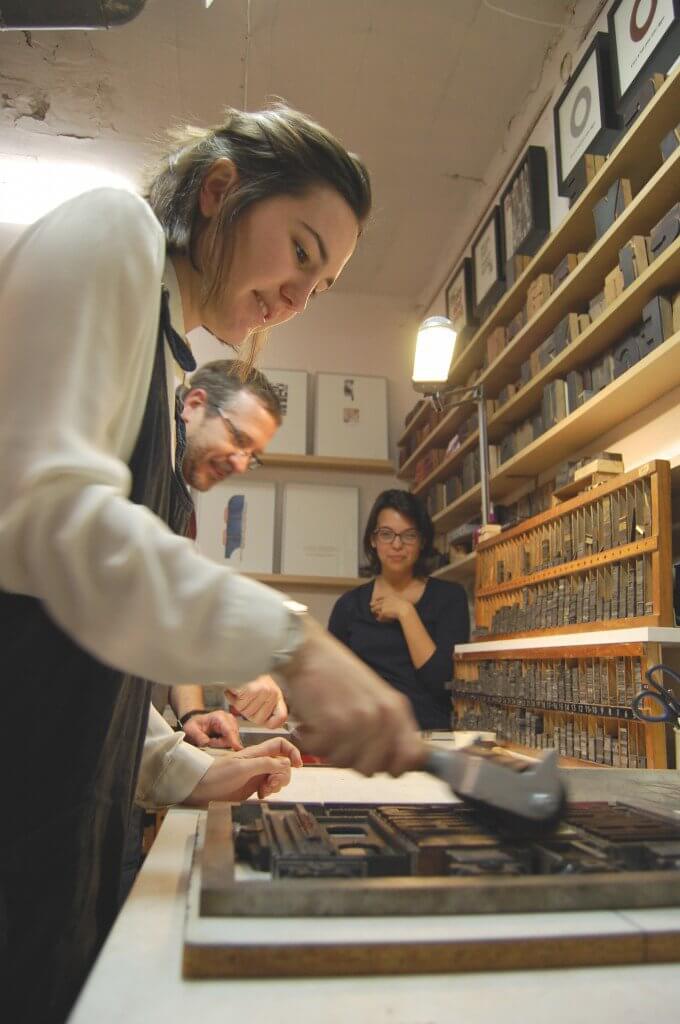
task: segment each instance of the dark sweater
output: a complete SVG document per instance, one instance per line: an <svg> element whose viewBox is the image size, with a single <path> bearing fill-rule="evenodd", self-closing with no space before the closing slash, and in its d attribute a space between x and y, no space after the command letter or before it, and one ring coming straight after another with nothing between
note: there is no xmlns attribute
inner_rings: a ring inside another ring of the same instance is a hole
<svg viewBox="0 0 680 1024"><path fill-rule="evenodd" d="M328 629L386 681L409 698L421 729L450 729L451 699L443 685L453 677L452 657L454 646L469 641L469 613L466 593L459 584L428 577L422 597L414 606L437 649L419 670L414 667L401 626L398 621L378 622L370 609L374 580L344 594L337 600L330 617Z"/></svg>

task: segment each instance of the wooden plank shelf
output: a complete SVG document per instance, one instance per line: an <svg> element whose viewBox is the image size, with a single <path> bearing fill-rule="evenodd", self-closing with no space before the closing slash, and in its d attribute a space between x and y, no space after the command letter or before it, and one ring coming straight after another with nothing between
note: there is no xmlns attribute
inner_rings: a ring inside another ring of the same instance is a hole
<svg viewBox="0 0 680 1024"><path fill-rule="evenodd" d="M273 587L286 590L291 588L300 589L318 589L349 590L369 581L367 579L358 577L335 577L249 573L241 574Z"/></svg>
<svg viewBox="0 0 680 1024"><path fill-rule="evenodd" d="M473 434L469 435L456 451L447 456L430 474L412 488L413 494L420 495L436 482L447 479L451 476L454 469L463 458L478 445L478 434L476 430Z"/></svg>
<svg viewBox="0 0 680 1024"><path fill-rule="evenodd" d="M641 319L643 307L657 294L674 286L680 289L680 240L677 240L628 287L609 308L514 396L490 417L488 425L489 437L493 444L505 437L512 425L520 422L540 407L543 388L552 380L564 376L573 369L587 365L629 331ZM680 195L680 174L677 188ZM680 149L676 152L680 159Z"/></svg>
<svg viewBox="0 0 680 1024"><path fill-rule="evenodd" d="M641 228L634 224L653 223L656 187L662 180L658 205L662 205L660 197L670 191L677 172L677 153L670 168L661 163L659 140L676 125L680 100L680 69L668 79L607 159L603 167L581 195L557 229L553 232L511 289L507 291L452 366L448 381L454 385L464 383L472 371L483 364L486 338L497 326L506 324L524 307L528 284L540 273L551 273L565 255L589 249L595 236L592 208L606 193L613 182L621 177L630 178L634 192L647 196L643 204L637 198L593 249L595 257L586 273L580 266L570 274L554 296L576 298L582 289L584 298L590 298L595 292L591 281L590 295L586 295L586 281L592 274L596 265L603 264L605 251L609 256L622 232L626 234L619 247ZM543 308L524 330L528 331L540 319L547 335L550 331ZM490 388L495 378L496 369L493 365L487 369L486 380ZM573 284L567 286L574 274L583 284L572 292ZM677 199L677 191L667 204L666 209ZM611 260L611 267L616 261L615 255Z"/></svg>
<svg viewBox="0 0 680 1024"><path fill-rule="evenodd" d="M453 562L434 571L431 575L437 578L447 580L460 582L474 580L476 565L476 552L473 552Z"/></svg>
<svg viewBox="0 0 680 1024"><path fill-rule="evenodd" d="M622 655L639 652L629 652L621 645L634 644L658 644L662 646L680 646L680 627L643 627L612 629L609 625L606 629L593 631L540 637L532 636L515 637L509 640L488 639L456 646L455 659L464 658L477 659L507 652L509 657L513 656L512 652L531 651L539 650L548 657L552 656L559 657L564 656L564 649L571 647L603 647L615 644ZM583 655L587 656L588 652L584 650Z"/></svg>
<svg viewBox="0 0 680 1024"><path fill-rule="evenodd" d="M439 513L432 517L433 524L437 533L444 532L459 524L465 523L471 514L480 509L481 497L481 486L479 482L471 489L460 496Z"/></svg>
<svg viewBox="0 0 680 1024"><path fill-rule="evenodd" d="M550 334L567 313L583 310L589 301L603 286L605 275L617 265L619 249L635 234L647 234L654 225L674 203L680 193L680 149L664 163L655 176L635 198L630 206L617 218L604 236L595 243L585 257L524 327L501 352L496 360L485 370L480 379L489 395L494 395L506 384L515 380L521 364ZM615 325L608 309L596 321L612 340L616 340ZM656 261L647 269L652 278L654 269L659 270ZM660 282L656 290L667 286ZM625 298L629 287L621 298Z"/></svg>
<svg viewBox="0 0 680 1024"><path fill-rule="evenodd" d="M273 453L264 453L259 457L264 467L269 468L277 468L281 467L306 469L387 474L395 474L395 467L391 460L367 459L331 456Z"/></svg>
<svg viewBox="0 0 680 1024"><path fill-rule="evenodd" d="M512 493L522 478L532 478L568 457L584 446L594 443L604 434L623 421L650 405L657 399L680 384L680 330L591 399L502 465L490 480L492 500L498 500Z"/></svg>
<svg viewBox="0 0 680 1024"><path fill-rule="evenodd" d="M469 405L452 408L416 449L412 453L399 469L397 476L401 479L411 479L414 474L416 463L432 448L446 446L453 436L460 425L474 410L474 404L469 402Z"/></svg>
<svg viewBox="0 0 680 1024"><path fill-rule="evenodd" d="M421 406L412 418L397 441L399 447L403 446L407 443L411 436L419 427L423 425L427 417L428 411L431 407L429 402L424 399Z"/></svg>

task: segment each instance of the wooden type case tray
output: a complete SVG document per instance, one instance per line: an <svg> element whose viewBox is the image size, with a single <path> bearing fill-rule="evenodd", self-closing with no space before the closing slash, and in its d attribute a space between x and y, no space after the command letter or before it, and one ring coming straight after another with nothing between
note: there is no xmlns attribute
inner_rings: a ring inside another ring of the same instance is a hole
<svg viewBox="0 0 680 1024"><path fill-rule="evenodd" d="M412 973L512 969L680 960L680 910L648 908L680 908L680 824L669 817L607 802L570 804L563 828L552 838L529 842L505 841L484 827L470 809L460 804L424 805L214 804L199 820L190 885L183 964L185 978ZM264 833L292 838L288 853L265 874L252 865L268 854L257 847ZM321 847L335 849L339 875L323 877L301 854ZM382 876L372 876L366 858L378 835L386 840L385 849L375 850ZM250 855L244 864L239 856L245 832ZM266 808L268 825L257 824L261 806ZM319 841L317 822L325 836Z"/></svg>

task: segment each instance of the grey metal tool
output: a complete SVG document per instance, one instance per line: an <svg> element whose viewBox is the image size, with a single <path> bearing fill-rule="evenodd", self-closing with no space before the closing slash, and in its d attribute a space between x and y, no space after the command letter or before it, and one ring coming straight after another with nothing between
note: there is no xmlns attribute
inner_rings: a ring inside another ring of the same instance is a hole
<svg viewBox="0 0 680 1024"><path fill-rule="evenodd" d="M531 838L553 831L561 819L566 803L566 790L557 765L558 751L551 751L538 761L524 760L476 742L458 750L448 751L428 746L423 769L447 783L455 794L474 807L490 826L514 836Z"/></svg>

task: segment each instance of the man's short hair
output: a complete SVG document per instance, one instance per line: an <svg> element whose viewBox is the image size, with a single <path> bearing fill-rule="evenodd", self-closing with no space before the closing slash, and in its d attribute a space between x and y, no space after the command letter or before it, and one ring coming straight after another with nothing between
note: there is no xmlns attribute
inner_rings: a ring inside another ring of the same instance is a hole
<svg viewBox="0 0 680 1024"><path fill-rule="evenodd" d="M282 421L281 407L277 394L264 373L253 368L248 368L238 360L224 360L212 361L202 365L190 376L188 384L180 388L180 396L183 400L192 389L203 389L206 393L208 407L215 410L228 409L235 395L242 391L250 392L270 414L279 427ZM218 415L213 413L207 415Z"/></svg>

